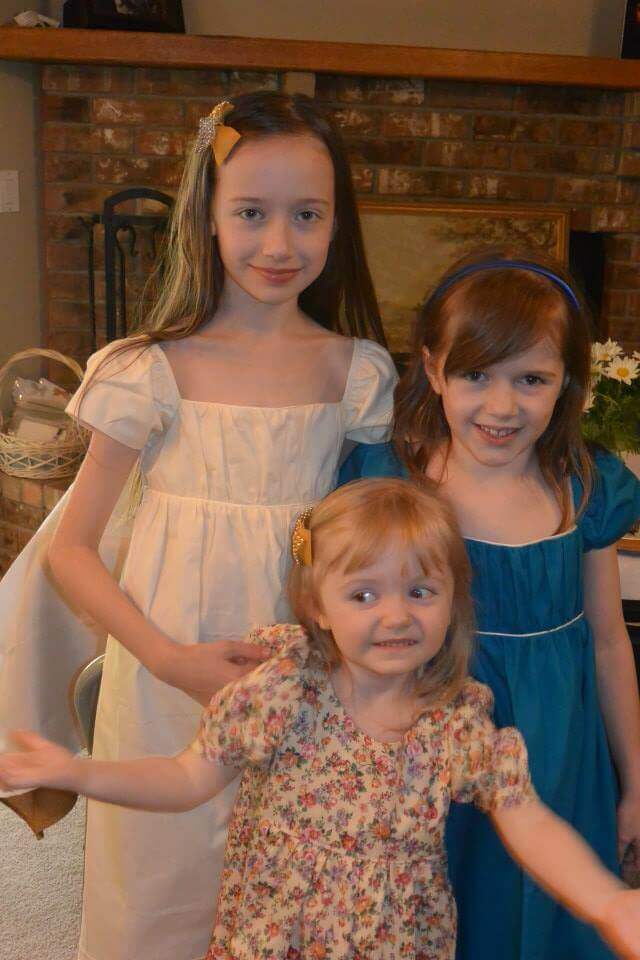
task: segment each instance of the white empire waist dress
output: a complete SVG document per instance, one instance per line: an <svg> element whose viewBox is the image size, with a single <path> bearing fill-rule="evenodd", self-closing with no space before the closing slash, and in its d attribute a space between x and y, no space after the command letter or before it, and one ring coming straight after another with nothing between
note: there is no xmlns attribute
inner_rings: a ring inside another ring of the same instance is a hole
<svg viewBox="0 0 640 960"><path fill-rule="evenodd" d="M178 643L192 643L242 637L254 626L291 620L284 587L289 560L289 535L297 514L332 490L344 439L373 443L388 437L396 375L388 352L371 341L357 339L342 401L273 408L181 400L170 366L160 345L119 355L113 343L89 360L87 378L100 368L84 394L82 386L68 406L84 423L139 451L145 487L133 524L120 584L145 616ZM89 802L80 960L197 960L205 955L210 937L227 823L236 788L235 782L219 797L192 812L170 815L132 811L94 802ZM98 632L74 613L60 595L46 570L46 549L61 510L55 510L0 584L0 700L5 699L3 724L30 726L74 747L75 739L65 699L65 685L80 662L93 656ZM113 759L178 752L195 737L201 708L185 694L157 680L114 639L108 638L94 742L94 757ZM100 549L110 563L120 543L117 525L109 525ZM49 685L48 664L56 681Z"/></svg>

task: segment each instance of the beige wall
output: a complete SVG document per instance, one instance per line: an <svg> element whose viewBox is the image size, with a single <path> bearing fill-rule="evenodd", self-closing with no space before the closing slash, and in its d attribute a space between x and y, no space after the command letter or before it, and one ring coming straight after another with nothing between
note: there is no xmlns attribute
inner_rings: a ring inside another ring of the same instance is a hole
<svg viewBox="0 0 640 960"><path fill-rule="evenodd" d="M40 302L39 197L35 131L39 69L30 65L0 61L0 169L19 170L20 211L15 213L0 213L0 363L20 348L41 344ZM0 0L0 24L24 8L39 9L37 3L26 3L14 0Z"/></svg>
<svg viewBox="0 0 640 960"><path fill-rule="evenodd" d="M597 56L618 56L625 0L471 0L317 0L182 0L188 33L406 44L471 49L578 54Z"/></svg>
<svg viewBox="0 0 640 960"><path fill-rule="evenodd" d="M182 0L188 33L378 43L393 43L454 48L608 56L618 56L625 0L298 0L297 0ZM63 0L49 0L45 5L53 16L60 17Z"/></svg>

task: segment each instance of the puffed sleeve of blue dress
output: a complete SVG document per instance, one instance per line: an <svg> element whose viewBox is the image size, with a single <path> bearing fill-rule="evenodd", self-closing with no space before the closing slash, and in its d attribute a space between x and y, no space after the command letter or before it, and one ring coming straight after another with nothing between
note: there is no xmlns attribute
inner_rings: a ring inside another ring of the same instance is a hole
<svg viewBox="0 0 640 960"><path fill-rule="evenodd" d="M640 518L640 481L636 477L617 456L607 451L598 449L594 454L595 467L594 485L586 507L578 521L582 536L585 551L604 548L613 544L623 536ZM578 504L583 492L579 482L574 478L574 499Z"/></svg>
<svg viewBox="0 0 640 960"><path fill-rule="evenodd" d="M356 479L376 477L405 477L406 473L391 442L385 443L363 444L358 443L345 460L340 468L337 485L339 486Z"/></svg>

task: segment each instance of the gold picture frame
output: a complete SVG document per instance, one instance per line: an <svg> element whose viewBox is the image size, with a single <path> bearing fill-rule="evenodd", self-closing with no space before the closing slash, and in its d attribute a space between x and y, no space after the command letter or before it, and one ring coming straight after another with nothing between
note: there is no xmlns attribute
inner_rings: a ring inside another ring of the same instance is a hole
<svg viewBox="0 0 640 960"><path fill-rule="evenodd" d="M388 348L400 362L409 349L411 332L418 310L443 272L459 258L480 246L510 246L544 251L563 263L567 263L570 211L564 207L483 203L410 202L400 203L363 200L359 203L366 252L380 306Z"/></svg>

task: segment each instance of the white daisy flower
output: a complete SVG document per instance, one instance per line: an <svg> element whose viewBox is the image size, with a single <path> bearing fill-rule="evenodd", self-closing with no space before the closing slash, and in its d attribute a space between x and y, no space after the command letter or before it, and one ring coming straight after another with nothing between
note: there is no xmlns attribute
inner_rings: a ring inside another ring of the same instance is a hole
<svg viewBox="0 0 640 960"><path fill-rule="evenodd" d="M592 346L592 359L597 362L608 363L622 355L623 351L619 344L611 339L608 339L605 343L595 342Z"/></svg>
<svg viewBox="0 0 640 960"><path fill-rule="evenodd" d="M628 385L640 375L640 360L626 356L622 356L611 361L606 368L605 372L608 377L623 382Z"/></svg>

